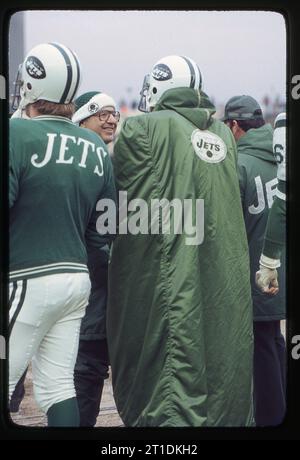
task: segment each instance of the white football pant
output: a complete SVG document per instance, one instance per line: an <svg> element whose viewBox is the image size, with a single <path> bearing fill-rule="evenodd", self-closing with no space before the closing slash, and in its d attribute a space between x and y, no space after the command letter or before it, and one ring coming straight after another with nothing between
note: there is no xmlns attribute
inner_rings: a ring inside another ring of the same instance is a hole
<svg viewBox="0 0 300 460"><path fill-rule="evenodd" d="M30 362L32 361L33 382L35 400L44 413L54 404L76 396L73 378L74 368L77 356L81 320L84 315L90 292L90 281L88 273L70 273L54 274L10 283L10 305L9 374L9 397L10 399L16 385Z"/></svg>

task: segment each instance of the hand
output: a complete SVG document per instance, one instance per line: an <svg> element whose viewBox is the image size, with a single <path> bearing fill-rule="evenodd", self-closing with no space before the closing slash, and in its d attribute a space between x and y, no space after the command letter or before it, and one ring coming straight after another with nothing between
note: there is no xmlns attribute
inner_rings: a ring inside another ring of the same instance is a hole
<svg viewBox="0 0 300 460"><path fill-rule="evenodd" d="M265 293L273 295L277 294L279 290L278 281L278 274L276 268L280 267L280 260L271 258L261 254L259 262L260 266L260 270L256 274L256 283L261 290Z"/></svg>
<svg viewBox="0 0 300 460"><path fill-rule="evenodd" d="M256 282L257 286L261 289L262 292L272 295L276 295L279 291L278 278L278 274L276 268L272 269L271 269L260 264L260 270L256 272Z"/></svg>

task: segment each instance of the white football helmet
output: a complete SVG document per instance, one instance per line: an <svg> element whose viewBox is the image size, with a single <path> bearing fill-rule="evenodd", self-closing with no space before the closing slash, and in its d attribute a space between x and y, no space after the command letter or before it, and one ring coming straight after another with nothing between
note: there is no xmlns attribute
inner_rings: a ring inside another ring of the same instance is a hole
<svg viewBox="0 0 300 460"><path fill-rule="evenodd" d="M73 51L63 45L56 43L47 43L35 46L27 55L24 60L19 69L15 85L15 92L13 100L13 109L19 108L21 111L29 104L42 99L48 101L64 104L71 102L75 95L79 85L80 79L80 65L77 57Z"/></svg>
<svg viewBox="0 0 300 460"><path fill-rule="evenodd" d="M140 111L147 112L156 105L163 93L168 89L182 87L186 87L201 90L202 78L198 65L191 59L187 57L174 55L161 58L154 66L151 73L145 76L141 93L141 99L138 107Z"/></svg>

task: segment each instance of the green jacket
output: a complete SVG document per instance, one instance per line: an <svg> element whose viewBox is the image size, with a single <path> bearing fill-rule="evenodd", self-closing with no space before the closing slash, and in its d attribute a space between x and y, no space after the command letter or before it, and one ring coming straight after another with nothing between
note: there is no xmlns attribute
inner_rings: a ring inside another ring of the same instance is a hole
<svg viewBox="0 0 300 460"><path fill-rule="evenodd" d="M31 119L10 119L9 186L10 226L10 277L11 281L65 272L87 272L87 248L91 251L97 251L112 239L113 235L101 235L97 232L96 224L99 214L95 207L99 199L106 198L116 200L114 180L111 161L105 145L96 133L76 126L67 118L56 116L41 116Z"/></svg>
<svg viewBox="0 0 300 460"><path fill-rule="evenodd" d="M269 214L263 249L263 254L274 259L280 259L283 251L286 245L286 117L281 115L276 120L274 128L273 144L273 148L278 166L277 172L278 184L277 194Z"/></svg>
<svg viewBox="0 0 300 460"><path fill-rule="evenodd" d="M252 308L249 275L248 249L239 192L236 145L230 130L221 122L212 118L215 110L206 95L202 92L199 107L199 93L191 89L176 89L165 92L154 112L130 118L125 121L115 148L115 160L114 165L118 190L127 191L129 201L141 197L149 206L152 199L190 199L193 204L193 224L197 223L198 237L193 241L187 238L191 231L163 233L163 217L158 218L160 234L119 234L113 246L109 269L108 328L108 341L115 401L119 412L126 426L244 426L252 423ZM137 217L132 210L128 220ZM171 207L171 221L176 217ZM149 230L150 223L143 215ZM195 203L200 204L196 214Z"/></svg>
<svg viewBox="0 0 300 460"><path fill-rule="evenodd" d="M259 260L262 250L268 215L275 196L278 182L277 177L277 164L274 156L272 147L273 131L271 125L267 124L257 129L251 129L237 141L239 177L241 196L248 240L250 257L252 295L254 311L254 320L263 321L279 320L285 318L285 257L283 253L281 266L278 271L280 290L276 296L271 296L262 292L256 285L255 280L255 274L259 267Z"/></svg>
<svg viewBox="0 0 300 460"><path fill-rule="evenodd" d="M102 340L106 338L106 319L107 297L108 264L109 250L109 246L105 245L97 251L93 250L88 252L88 266L91 284L91 292L85 314L81 322L80 335L80 340Z"/></svg>
<svg viewBox="0 0 300 460"><path fill-rule="evenodd" d="M286 235L286 203L285 199L282 199L277 196L275 196L274 202L271 209L268 217L268 221L266 229L265 237L262 251L265 256L275 259L282 259L282 264L286 263L285 259ZM278 190L285 195L286 186L285 182L278 180Z"/></svg>

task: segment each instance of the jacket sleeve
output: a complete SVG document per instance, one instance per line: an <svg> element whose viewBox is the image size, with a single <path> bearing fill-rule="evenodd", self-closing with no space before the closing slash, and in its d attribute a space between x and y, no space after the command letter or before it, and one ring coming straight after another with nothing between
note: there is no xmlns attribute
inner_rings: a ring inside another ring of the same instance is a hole
<svg viewBox="0 0 300 460"><path fill-rule="evenodd" d="M278 183L276 195L268 217L263 249L263 254L268 257L275 259L280 259L282 251L286 243L286 160L286 115L284 113L278 115L275 121L273 140L273 150L278 166L277 173Z"/></svg>
<svg viewBox="0 0 300 460"><path fill-rule="evenodd" d="M275 259L280 259L281 254L284 247L286 243L286 204L285 199L276 195L268 217L263 249L263 254L268 257Z"/></svg>
<svg viewBox="0 0 300 460"><path fill-rule="evenodd" d="M23 167L22 162L23 157L20 144L16 144L16 139L19 137L15 135L15 124L12 120L10 123L9 150L9 207L11 208L14 204L18 198L21 176Z"/></svg>
<svg viewBox="0 0 300 460"><path fill-rule="evenodd" d="M9 207L11 208L14 204L18 197L19 189L19 176L17 167L12 160L12 156L10 151L9 173Z"/></svg>

